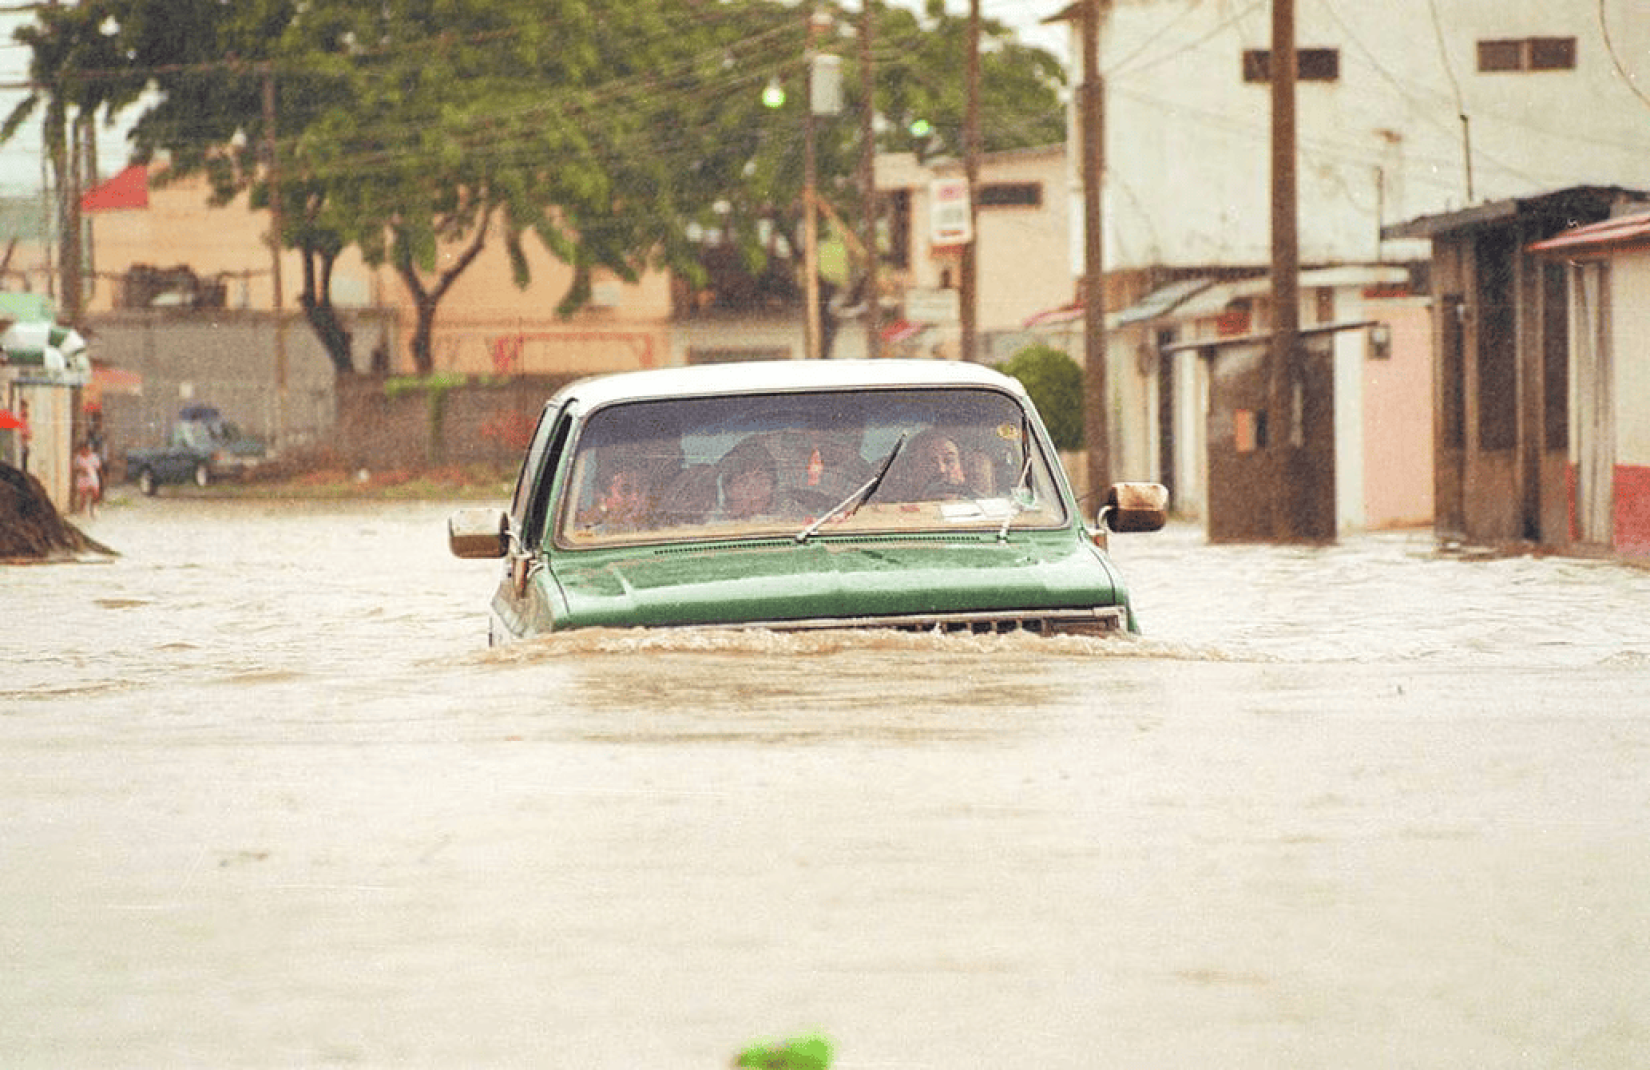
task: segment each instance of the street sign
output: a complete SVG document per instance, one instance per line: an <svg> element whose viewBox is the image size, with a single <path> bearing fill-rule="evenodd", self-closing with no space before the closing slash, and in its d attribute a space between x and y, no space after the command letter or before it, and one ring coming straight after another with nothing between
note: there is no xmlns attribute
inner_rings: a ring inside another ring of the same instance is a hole
<svg viewBox="0 0 1650 1070"><path fill-rule="evenodd" d="M904 297L904 318L915 323L941 325L958 323L960 314L959 295L956 289L912 287L906 290Z"/></svg>
<svg viewBox="0 0 1650 1070"><path fill-rule="evenodd" d="M931 244L938 246L966 244L972 240L972 225L968 183L966 178L940 178L932 180L930 188L931 213Z"/></svg>

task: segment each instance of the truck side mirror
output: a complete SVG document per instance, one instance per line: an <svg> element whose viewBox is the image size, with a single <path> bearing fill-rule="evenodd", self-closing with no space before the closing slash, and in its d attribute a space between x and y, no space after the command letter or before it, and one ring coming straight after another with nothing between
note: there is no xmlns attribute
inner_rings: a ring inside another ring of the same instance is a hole
<svg viewBox="0 0 1650 1070"><path fill-rule="evenodd" d="M1159 484L1140 482L1121 482L1112 485L1098 518L1101 526L1120 533L1157 531L1163 527L1167 519L1169 500L1168 489Z"/></svg>
<svg viewBox="0 0 1650 1070"><path fill-rule="evenodd" d="M492 559L505 557L508 546L508 516L504 510L494 507L473 507L458 510L450 516L448 530L450 551L457 557L465 559Z"/></svg>

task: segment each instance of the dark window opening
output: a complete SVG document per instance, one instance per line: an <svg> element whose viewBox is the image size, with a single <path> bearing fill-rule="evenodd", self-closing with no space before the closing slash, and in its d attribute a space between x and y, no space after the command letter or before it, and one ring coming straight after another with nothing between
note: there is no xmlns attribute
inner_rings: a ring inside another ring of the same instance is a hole
<svg viewBox="0 0 1650 1070"><path fill-rule="evenodd" d="M1316 324L1328 324L1333 321L1335 298L1334 288L1326 287L1314 287L1315 320Z"/></svg>
<svg viewBox="0 0 1650 1070"><path fill-rule="evenodd" d="M1478 41L1478 71L1485 72L1516 71L1522 69L1523 41L1504 40L1502 41Z"/></svg>
<svg viewBox="0 0 1650 1070"><path fill-rule="evenodd" d="M1563 265L1548 264L1543 267L1542 285L1543 403L1544 438L1546 449L1553 451L1568 449L1568 370L1569 336L1567 271Z"/></svg>
<svg viewBox="0 0 1650 1070"><path fill-rule="evenodd" d="M896 268L910 267L911 226L911 194L909 190L881 191L877 199L883 207L886 236L882 251L882 262Z"/></svg>
<svg viewBox="0 0 1650 1070"><path fill-rule="evenodd" d="M1576 38L1532 38L1529 43L1530 70L1559 70L1574 69L1576 65Z"/></svg>
<svg viewBox="0 0 1650 1070"><path fill-rule="evenodd" d="M1439 444L1446 449L1463 449L1465 445L1465 376L1464 328L1465 306L1463 294L1453 293L1444 296L1438 307L1442 364L1439 373L1441 425L1439 431Z"/></svg>
<svg viewBox="0 0 1650 1070"><path fill-rule="evenodd" d="M1479 72L1492 72L1571 70L1576 67L1577 47L1575 37L1533 37L1521 39L1482 40L1477 43L1478 68Z"/></svg>
<svg viewBox="0 0 1650 1070"><path fill-rule="evenodd" d="M1514 285L1514 260L1519 247L1516 236L1506 232L1481 237L1476 244L1477 301L1479 317L1476 343L1478 438L1482 450L1509 450L1517 441L1516 308Z"/></svg>
<svg viewBox="0 0 1650 1070"><path fill-rule="evenodd" d="M1303 81L1333 82L1339 79L1339 56L1337 48L1302 48L1297 50L1297 79ZM1244 51L1242 55L1242 76L1245 83L1269 83L1271 75L1271 50L1255 49Z"/></svg>
<svg viewBox="0 0 1650 1070"><path fill-rule="evenodd" d="M1040 183L995 183L981 185L977 199L977 206L981 208L1002 207L1040 207L1042 203L1042 187Z"/></svg>

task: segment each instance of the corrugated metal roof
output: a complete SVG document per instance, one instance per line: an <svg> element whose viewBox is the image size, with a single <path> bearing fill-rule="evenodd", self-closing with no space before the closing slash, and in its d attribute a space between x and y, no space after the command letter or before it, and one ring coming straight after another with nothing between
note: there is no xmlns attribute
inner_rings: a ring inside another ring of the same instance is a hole
<svg viewBox="0 0 1650 1070"><path fill-rule="evenodd" d="M1186 301L1212 286L1215 280L1204 278L1182 280L1165 286L1153 291L1136 304L1117 313L1115 322L1119 326L1148 321L1173 312Z"/></svg>
<svg viewBox="0 0 1650 1070"><path fill-rule="evenodd" d="M1609 212L1613 206L1629 203L1643 204L1650 196L1644 191L1612 186L1578 186L1528 197L1514 198L1480 204L1464 209L1423 216L1382 227L1380 236L1386 240L1413 238L1431 238L1450 233L1504 224L1519 218L1585 215L1596 218Z"/></svg>

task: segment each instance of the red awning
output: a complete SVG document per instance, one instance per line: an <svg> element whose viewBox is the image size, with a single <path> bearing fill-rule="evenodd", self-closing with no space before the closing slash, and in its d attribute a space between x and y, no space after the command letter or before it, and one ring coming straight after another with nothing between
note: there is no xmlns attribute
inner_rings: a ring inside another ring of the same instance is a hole
<svg viewBox="0 0 1650 1070"><path fill-rule="evenodd" d="M1573 257L1599 256L1611 251L1650 245L1650 213L1633 213L1586 226L1572 228L1553 237L1531 244L1527 250L1538 255Z"/></svg>
<svg viewBox="0 0 1650 1070"><path fill-rule="evenodd" d="M148 205L147 167L143 165L131 165L110 179L86 191L81 198L81 210L85 212L131 209L146 209Z"/></svg>
<svg viewBox="0 0 1650 1070"><path fill-rule="evenodd" d="M1024 321L1023 326L1029 328L1070 323L1085 316L1085 306L1081 303L1073 303L1033 314Z"/></svg>
<svg viewBox="0 0 1650 1070"><path fill-rule="evenodd" d="M921 323L900 319L881 329L880 336L882 343L892 345L911 340L927 330L932 325Z"/></svg>

